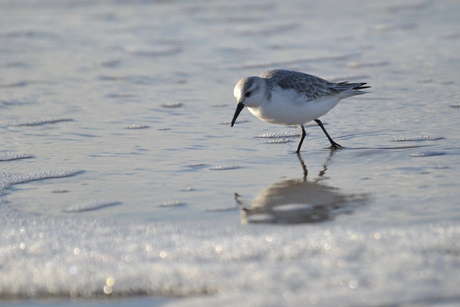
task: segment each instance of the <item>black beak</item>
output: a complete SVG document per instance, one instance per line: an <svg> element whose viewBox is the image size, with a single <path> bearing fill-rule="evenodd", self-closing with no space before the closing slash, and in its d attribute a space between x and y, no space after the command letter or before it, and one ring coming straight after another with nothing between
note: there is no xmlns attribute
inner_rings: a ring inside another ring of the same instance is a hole
<svg viewBox="0 0 460 307"><path fill-rule="evenodd" d="M240 102L240 103L237 104L237 108L236 108L233 118L231 122L231 127L233 127L238 116L243 109L244 108L244 104Z"/></svg>

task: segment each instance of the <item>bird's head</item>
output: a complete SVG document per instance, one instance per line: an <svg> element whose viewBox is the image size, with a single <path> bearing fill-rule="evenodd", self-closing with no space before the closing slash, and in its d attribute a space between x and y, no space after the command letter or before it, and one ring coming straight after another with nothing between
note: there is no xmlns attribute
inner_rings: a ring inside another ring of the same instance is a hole
<svg viewBox="0 0 460 307"><path fill-rule="evenodd" d="M265 80L259 77L253 76L239 80L234 89L234 95L237 100L237 107L232 120L231 124L232 128L238 116L244 107L258 107L262 102L264 98L263 96L266 90L266 84Z"/></svg>

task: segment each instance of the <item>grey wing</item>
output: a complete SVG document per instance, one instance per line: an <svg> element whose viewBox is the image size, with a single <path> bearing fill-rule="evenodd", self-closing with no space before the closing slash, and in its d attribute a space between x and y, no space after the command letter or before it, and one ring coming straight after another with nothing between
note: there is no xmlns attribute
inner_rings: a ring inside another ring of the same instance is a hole
<svg viewBox="0 0 460 307"><path fill-rule="evenodd" d="M334 95L338 94L340 90L336 88L336 84L327 81L318 77L311 75L299 72L283 70L272 70L264 73L259 77L265 78L270 85L273 86L277 85L285 89L293 89L306 95L311 100L313 100L323 96Z"/></svg>

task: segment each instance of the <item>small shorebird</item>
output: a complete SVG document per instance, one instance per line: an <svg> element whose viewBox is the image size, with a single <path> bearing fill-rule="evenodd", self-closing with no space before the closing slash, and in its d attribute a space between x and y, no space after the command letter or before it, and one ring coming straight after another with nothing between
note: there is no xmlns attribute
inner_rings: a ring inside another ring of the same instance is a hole
<svg viewBox="0 0 460 307"><path fill-rule="evenodd" d="M313 120L319 125L327 137L333 150L343 147L332 140L322 123L318 118L324 115L337 105L339 101L345 98L366 93L362 89L371 88L364 83L351 83L347 82L333 83L312 75L300 72L285 70L270 70L258 76L253 76L241 79L234 88L234 95L237 100L237 107L230 125L233 127L238 116L244 107L248 107L249 111L258 118L269 123L287 125L299 125L302 132L296 152L299 153L306 134L304 125Z"/></svg>

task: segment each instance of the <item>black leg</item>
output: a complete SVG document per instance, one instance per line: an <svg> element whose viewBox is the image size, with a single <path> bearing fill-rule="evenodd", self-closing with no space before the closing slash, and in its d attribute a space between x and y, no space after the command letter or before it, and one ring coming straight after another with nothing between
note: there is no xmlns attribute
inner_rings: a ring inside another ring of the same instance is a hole
<svg viewBox="0 0 460 307"><path fill-rule="evenodd" d="M306 133L303 125L300 125L300 126L302 130L301 138L300 139L297 150L296 149L296 153L299 153L304 139L306 135Z"/></svg>
<svg viewBox="0 0 460 307"><path fill-rule="evenodd" d="M329 147L333 150L340 148L342 148L342 146L332 140L328 133L324 127L322 123L319 119L314 119L314 120L320 127L323 131L327 137L330 143L331 143L331 147Z"/></svg>

